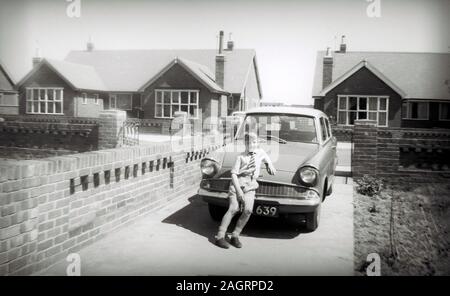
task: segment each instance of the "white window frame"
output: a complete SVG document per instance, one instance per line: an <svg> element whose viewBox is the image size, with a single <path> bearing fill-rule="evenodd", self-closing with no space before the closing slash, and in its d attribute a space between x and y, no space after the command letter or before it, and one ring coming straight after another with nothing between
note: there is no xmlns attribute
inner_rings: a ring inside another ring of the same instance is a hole
<svg viewBox="0 0 450 296"><path fill-rule="evenodd" d="M168 119L172 119L173 117L172 115L174 106L178 106L178 110L174 111L181 111L181 105L187 106L187 113L189 118L197 119L200 112L199 105L200 95L200 91L196 89L155 89L155 104L154 117L157 118ZM164 116L164 105L168 105L164 101L164 92L170 92L170 109L169 111L170 117ZM188 103L181 103L181 92L188 92ZM177 92L180 93L178 103L173 103L173 93ZM191 93L196 93L197 100L195 104L191 103ZM191 106L195 107L194 115L191 115L189 111ZM161 93L161 102L157 102L157 93ZM162 108L161 111L161 116L157 116L157 112L158 108Z"/></svg>
<svg viewBox="0 0 450 296"><path fill-rule="evenodd" d="M121 109L119 110L129 111L133 110L133 93L111 93L113 94L109 94L109 108L112 109L118 109L117 106L117 96L120 95L129 95L130 99L130 109ZM114 98L114 106L113 108L111 103L113 100Z"/></svg>
<svg viewBox="0 0 450 296"><path fill-rule="evenodd" d="M87 98L88 100L87 93L82 93L82 104L86 105L88 101Z"/></svg>
<svg viewBox="0 0 450 296"><path fill-rule="evenodd" d="M357 116L356 119L357 121L359 112L367 112L367 119L369 119L369 112L376 112L376 120L377 126L382 127L388 127L389 121L389 96L369 95L338 95L336 114L337 124L341 126L353 126L353 124L349 124L349 120L348 113L352 112L356 112ZM357 110L349 110L349 103L350 97L357 97ZM369 110L369 98L377 98L377 110ZM386 113L386 125L379 125L379 116L380 112ZM366 98L367 102L366 103L366 109L359 109L359 102L360 98ZM340 124L339 115L340 112L346 112L345 124ZM386 110L380 110L380 99L386 99ZM346 98L346 109L340 109L340 101L342 98Z"/></svg>
<svg viewBox="0 0 450 296"><path fill-rule="evenodd" d="M445 104L449 105L449 109L450 107L450 102L439 102L439 121L450 121L450 119L446 119L442 118L442 105Z"/></svg>
<svg viewBox="0 0 450 296"><path fill-rule="evenodd" d="M401 106L401 113L402 120L407 120L424 121L429 120L430 116L430 102L426 101L416 100L403 100ZM408 117L410 112L410 104L408 103L423 103L427 104L427 114L426 118L412 118ZM407 103L407 107L406 116L403 113L403 104L406 103Z"/></svg>
<svg viewBox="0 0 450 296"><path fill-rule="evenodd" d="M58 87L26 87L25 90L26 104L25 108L27 114L41 114L60 115L64 115L64 88ZM61 113L52 112L48 112L48 102L53 103L53 111L55 111L55 102L61 103ZM34 100L34 91L37 90L39 95L43 89L45 93L43 99L39 96L38 100ZM53 90L53 100L48 100L48 92ZM39 101L37 113L34 109L34 103ZM45 103L45 112L41 112L41 103ZM60 96L58 99L56 96L56 92L58 89L60 92ZM31 110L29 110L29 102L31 102ZM31 98L27 95L30 93L31 94Z"/></svg>

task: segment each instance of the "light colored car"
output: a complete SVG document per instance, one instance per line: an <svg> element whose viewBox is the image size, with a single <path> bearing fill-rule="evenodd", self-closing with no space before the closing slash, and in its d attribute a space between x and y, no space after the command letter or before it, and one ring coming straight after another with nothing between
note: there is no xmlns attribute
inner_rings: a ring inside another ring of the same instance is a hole
<svg viewBox="0 0 450 296"><path fill-rule="evenodd" d="M257 189L253 214L270 217L285 217L297 223L306 224L307 230L312 231L318 227L320 219L321 205L327 195L331 195L337 159L336 151L337 141L332 135L331 127L327 115L321 111L311 108L273 107L258 107L247 112L244 120L239 129L234 142L213 153L201 160L201 168L203 176L198 193L208 204L210 213L213 219L220 220L228 207L228 191L231 180L230 170L234 163L238 154L244 151L243 137L246 129L257 132L260 148L264 149L271 159L277 171L276 175L270 175L262 166L260 174L257 178L259 185Z"/></svg>

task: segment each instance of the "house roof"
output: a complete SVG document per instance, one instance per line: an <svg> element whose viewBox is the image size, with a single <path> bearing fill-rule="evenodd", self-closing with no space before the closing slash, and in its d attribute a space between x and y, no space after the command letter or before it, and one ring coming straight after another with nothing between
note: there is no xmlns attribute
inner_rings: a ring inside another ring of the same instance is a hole
<svg viewBox="0 0 450 296"><path fill-rule="evenodd" d="M450 54L446 53L415 53L393 52L360 52L332 53L333 58L332 83L324 89L322 89L323 58L326 51L319 51L317 55L313 89L313 97L320 97L343 81L364 66L375 74L397 92L404 98L446 100L450 100L449 82L450 78Z"/></svg>
<svg viewBox="0 0 450 296"><path fill-rule="evenodd" d="M46 65L50 68L55 72L73 88L83 90L94 90L105 91L107 90L102 80L93 67L85 65L72 63L71 62L54 60L52 59L43 59L40 63L33 68L17 85L20 86L31 76L43 66Z"/></svg>
<svg viewBox="0 0 450 296"><path fill-rule="evenodd" d="M106 88L111 91L138 91L175 59L183 61L186 66L205 81L215 81L215 58L217 51L213 49L165 50L154 50L104 50L82 51L71 51L64 60L68 62L86 65L93 67L104 83ZM255 61L255 51L252 49L234 49L231 51L224 51L225 57L225 69L224 86L223 90L230 93L241 93L246 81L249 72L249 68L254 66Z"/></svg>
<svg viewBox="0 0 450 296"><path fill-rule="evenodd" d="M3 63L0 60L0 91L5 91L10 92L8 91L14 92L15 90L14 88L15 82L12 77L8 71L5 67Z"/></svg>
<svg viewBox="0 0 450 296"><path fill-rule="evenodd" d="M212 92L221 93L226 93L220 86L216 84L214 80L214 76L207 67L191 61L184 59L179 58L175 58L167 65L157 74L151 78L148 82L143 85L139 90L142 91L148 86L155 82L155 81L165 73L176 64L178 64L181 66L197 79L206 87Z"/></svg>

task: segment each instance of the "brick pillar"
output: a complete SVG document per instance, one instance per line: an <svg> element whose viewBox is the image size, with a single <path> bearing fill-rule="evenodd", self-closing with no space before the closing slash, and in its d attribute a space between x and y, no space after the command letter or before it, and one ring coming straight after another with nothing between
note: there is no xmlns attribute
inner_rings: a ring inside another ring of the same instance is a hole
<svg viewBox="0 0 450 296"><path fill-rule="evenodd" d="M354 144L354 149L352 157L352 174L354 178L359 178L366 174L373 176L376 176L377 168L377 128L376 121L372 120L356 120L354 126L353 140Z"/></svg>
<svg viewBox="0 0 450 296"><path fill-rule="evenodd" d="M125 111L121 110L102 110L99 115L100 122L99 129L99 149L107 149L119 147L122 145L122 132L123 125L126 120L127 116Z"/></svg>

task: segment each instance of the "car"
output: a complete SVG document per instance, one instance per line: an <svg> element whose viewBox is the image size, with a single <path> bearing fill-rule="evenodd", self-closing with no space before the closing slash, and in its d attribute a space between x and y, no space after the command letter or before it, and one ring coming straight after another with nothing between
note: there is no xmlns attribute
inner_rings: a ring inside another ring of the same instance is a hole
<svg viewBox="0 0 450 296"><path fill-rule="evenodd" d="M337 141L332 132L328 116L321 111L312 108L274 107L259 107L246 112L245 118L238 130L233 142L210 154L203 158L200 163L202 178L198 194L208 205L210 215L215 220L220 220L228 207L228 191L231 180L231 175L230 171L237 157L245 148L243 140L245 131L257 132L259 145L269 155L277 172L271 176L262 165L260 175L256 178L260 186L256 191L253 213L257 215L276 218L283 218L294 223L305 225L308 231L313 231L319 226L321 206L327 196L332 194L335 171L338 161L336 151Z"/></svg>

